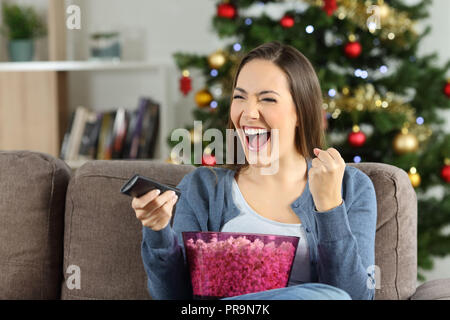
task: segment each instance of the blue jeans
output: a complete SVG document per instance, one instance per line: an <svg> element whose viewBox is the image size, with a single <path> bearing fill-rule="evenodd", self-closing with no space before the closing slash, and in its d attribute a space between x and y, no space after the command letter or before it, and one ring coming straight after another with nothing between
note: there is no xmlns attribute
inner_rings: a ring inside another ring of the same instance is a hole
<svg viewBox="0 0 450 320"><path fill-rule="evenodd" d="M283 288L274 289L253 293L235 296L221 299L222 300L352 300L348 293L341 289L330 285L319 283L305 283L303 284L295 285Z"/></svg>

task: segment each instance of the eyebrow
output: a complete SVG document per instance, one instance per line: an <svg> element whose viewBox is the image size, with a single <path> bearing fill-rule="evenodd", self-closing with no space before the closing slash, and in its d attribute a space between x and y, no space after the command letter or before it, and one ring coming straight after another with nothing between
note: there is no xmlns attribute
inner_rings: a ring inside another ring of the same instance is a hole
<svg viewBox="0 0 450 320"><path fill-rule="evenodd" d="M268 93L272 93L276 94L280 96L281 95L276 92L272 90L265 90L260 92L256 95L260 95ZM236 87L235 90L237 90L243 93L247 94L247 92L243 89L239 87Z"/></svg>

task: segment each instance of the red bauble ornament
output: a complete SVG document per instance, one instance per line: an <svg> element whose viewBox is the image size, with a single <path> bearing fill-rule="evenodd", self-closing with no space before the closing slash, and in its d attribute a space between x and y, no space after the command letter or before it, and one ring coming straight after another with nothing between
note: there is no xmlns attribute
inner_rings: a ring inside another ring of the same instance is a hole
<svg viewBox="0 0 450 320"><path fill-rule="evenodd" d="M349 42L345 45L344 50L346 56L353 59L359 57L362 51L362 47L360 43L356 41L352 42Z"/></svg>
<svg viewBox="0 0 450 320"><path fill-rule="evenodd" d="M192 88L191 83L191 78L188 76L182 76L180 79L180 90L185 96L190 92Z"/></svg>
<svg viewBox="0 0 450 320"><path fill-rule="evenodd" d="M348 143L353 147L359 147L363 146L366 140L366 137L364 133L360 131L354 132L356 131L352 131L348 136Z"/></svg>
<svg viewBox="0 0 450 320"><path fill-rule="evenodd" d="M331 16L337 8L336 0L325 0L325 1L324 5L322 9L326 12L328 16Z"/></svg>
<svg viewBox="0 0 450 320"><path fill-rule="evenodd" d="M294 18L293 17L289 15L285 15L280 21L281 26L283 26L285 28L290 28L294 26L295 22Z"/></svg>
<svg viewBox="0 0 450 320"><path fill-rule="evenodd" d="M223 4L219 4L217 8L217 16L228 19L233 19L236 15L237 12L236 7L229 3L221 3Z"/></svg>
<svg viewBox="0 0 450 320"><path fill-rule="evenodd" d="M443 91L445 95L449 98L450 98L450 82L447 82L444 86Z"/></svg>
<svg viewBox="0 0 450 320"><path fill-rule="evenodd" d="M210 154L205 154L207 155L203 155L202 160L202 165L205 166L214 166L216 164L216 160L215 156Z"/></svg>
<svg viewBox="0 0 450 320"><path fill-rule="evenodd" d="M443 180L447 183L450 183L450 165L444 165L441 170L441 176Z"/></svg>

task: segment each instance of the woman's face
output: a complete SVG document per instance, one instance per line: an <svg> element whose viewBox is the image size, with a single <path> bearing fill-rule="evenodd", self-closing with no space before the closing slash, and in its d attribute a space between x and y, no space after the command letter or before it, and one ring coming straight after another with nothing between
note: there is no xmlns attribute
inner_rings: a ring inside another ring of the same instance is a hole
<svg viewBox="0 0 450 320"><path fill-rule="evenodd" d="M296 108L289 90L288 80L284 72L275 64L267 60L255 59L244 65L239 74L233 96L230 112L230 117L237 131L248 162L255 166L267 165L295 151L295 135L297 120ZM276 134L273 129L278 129L278 140ZM264 133L269 130L268 134Z"/></svg>

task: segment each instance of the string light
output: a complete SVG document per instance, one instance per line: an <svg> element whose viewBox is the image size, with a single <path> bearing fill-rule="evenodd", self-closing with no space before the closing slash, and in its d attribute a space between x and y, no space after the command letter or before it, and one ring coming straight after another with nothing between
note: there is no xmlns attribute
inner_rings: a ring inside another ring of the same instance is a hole
<svg viewBox="0 0 450 320"><path fill-rule="evenodd" d="M356 156L353 158L353 162L356 163L362 162L361 161L361 157L360 156Z"/></svg>
<svg viewBox="0 0 450 320"><path fill-rule="evenodd" d="M382 65L379 70L380 70L381 73L386 73L388 70L387 66L383 65Z"/></svg>
<svg viewBox="0 0 450 320"><path fill-rule="evenodd" d="M423 117L420 117L420 116L416 118L416 122L418 125L422 125L424 122L424 121Z"/></svg>
<svg viewBox="0 0 450 320"><path fill-rule="evenodd" d="M368 24L368 28L370 33L374 33L375 32L377 28L377 24L375 22L371 22Z"/></svg>
<svg viewBox="0 0 450 320"><path fill-rule="evenodd" d="M309 34L310 34L314 31L314 27L312 25L308 25L306 28L306 32Z"/></svg>
<svg viewBox="0 0 450 320"><path fill-rule="evenodd" d="M216 69L212 69L210 72L210 74L212 77L216 77L218 75L218 71Z"/></svg>
<svg viewBox="0 0 450 320"><path fill-rule="evenodd" d="M240 51L242 47L241 46L239 43L235 43L233 46L234 51L238 52L239 51Z"/></svg>
<svg viewBox="0 0 450 320"><path fill-rule="evenodd" d="M331 89L328 91L328 95L331 97L334 97L336 94L336 90L335 89Z"/></svg>
<svg viewBox="0 0 450 320"><path fill-rule="evenodd" d="M221 96L223 92L222 93L222 88L219 86L215 87L212 87L211 92L212 90L212 92L216 97L220 97Z"/></svg>
<svg viewBox="0 0 450 320"><path fill-rule="evenodd" d="M354 74L356 77L360 77L364 79L366 79L368 76L368 72L366 70L362 70L358 68L358 69L355 70Z"/></svg>

